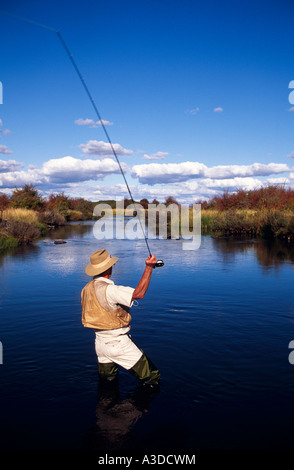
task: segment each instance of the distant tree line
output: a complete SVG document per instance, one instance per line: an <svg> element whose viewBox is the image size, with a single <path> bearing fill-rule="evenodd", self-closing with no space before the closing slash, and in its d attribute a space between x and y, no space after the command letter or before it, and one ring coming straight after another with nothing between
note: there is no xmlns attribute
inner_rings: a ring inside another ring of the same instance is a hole
<svg viewBox="0 0 294 470"><path fill-rule="evenodd" d="M80 220L91 219L93 216L93 212L94 204L82 198L71 198L63 193L56 195L50 194L48 198L44 198L36 188L31 184L27 184L22 188L16 188L12 193L10 198L4 194L0 195L0 211L2 212L10 208L22 208L36 211L40 213L45 213L49 218L53 216L55 213L61 215L66 221L71 220Z"/></svg>
<svg viewBox="0 0 294 470"><path fill-rule="evenodd" d="M222 195L217 195L209 200L208 201L200 202L202 209L212 209L221 211L234 210L240 210L244 209L251 210L273 209L282 210L294 210L294 189L283 187L285 186L270 185L268 186L253 190L248 190L240 189L235 192L231 193L224 191Z"/></svg>
<svg viewBox="0 0 294 470"><path fill-rule="evenodd" d="M266 187L248 191L241 189L231 193L224 191L222 195L217 195L207 201L198 201L202 206L201 219L201 227L202 233L213 234L256 236L264 238L284 238L289 241L294 241L294 189L271 185ZM97 218L93 215L95 204L106 203L115 209L117 204L117 200L109 200L92 202L82 198L73 198L63 194L51 194L46 198L31 184L27 184L22 188L16 188L9 197L5 194L0 194L0 251L13 246L17 243L26 243L46 234L51 229L71 221L89 220ZM149 204L158 205L159 201L155 198L149 203L148 198L142 198L139 202L146 210L147 217ZM179 204L173 196L167 196L163 204L167 206L171 204ZM132 203L132 199L124 198L123 203L125 209ZM170 224L170 213L166 222Z"/></svg>

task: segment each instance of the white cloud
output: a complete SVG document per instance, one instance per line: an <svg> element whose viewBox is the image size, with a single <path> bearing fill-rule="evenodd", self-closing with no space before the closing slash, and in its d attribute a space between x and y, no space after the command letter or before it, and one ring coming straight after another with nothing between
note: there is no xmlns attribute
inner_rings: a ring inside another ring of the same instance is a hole
<svg viewBox="0 0 294 470"><path fill-rule="evenodd" d="M154 154L152 154L152 156L162 158L166 158L164 157L168 156L168 152L165 152L159 151Z"/></svg>
<svg viewBox="0 0 294 470"><path fill-rule="evenodd" d="M290 107L288 111L293 112L294 112L294 106Z"/></svg>
<svg viewBox="0 0 294 470"><path fill-rule="evenodd" d="M226 190L232 192L238 189L252 190L267 184L282 184L289 185L294 184L294 168L285 164L273 163L254 163L250 165L218 165L209 167L201 162L186 161L178 163L153 162L132 166L132 176L138 179L137 183L129 182L133 196L137 200L147 197L150 202L155 198L163 202L167 196L173 195L180 203L190 203L203 198L210 198ZM113 184L110 179L102 185L103 178L116 174L120 175L120 170L114 158L105 158L95 159L66 156L61 158L53 158L43 163L41 167L30 165L24 171L23 164L14 160L0 160L0 181L1 191L9 193L14 187L22 187L26 184L35 184L39 190L48 195L52 192L65 192L73 197L81 196L92 200L111 199L128 196L127 189L123 181L119 184ZM105 142L89 141L94 143L95 149L99 148L101 155L109 149ZM165 152L156 152L149 157L163 159L169 153ZM128 172L129 168L125 162L120 162L124 172ZM111 184L107 184L109 180Z"/></svg>
<svg viewBox="0 0 294 470"><path fill-rule="evenodd" d="M221 107L215 107L213 111L219 113L219 112L223 112L223 108Z"/></svg>
<svg viewBox="0 0 294 470"><path fill-rule="evenodd" d="M287 178L279 177L277 178L269 178L267 179L267 183L274 185L280 185L278 184L284 185L285 183L285 185L290 183L290 179L286 177Z"/></svg>
<svg viewBox="0 0 294 470"><path fill-rule="evenodd" d="M291 152L291 153L286 156L289 158L294 158L294 151Z"/></svg>
<svg viewBox="0 0 294 470"><path fill-rule="evenodd" d="M2 134L7 135L11 133L12 132L8 129L6 129L4 130L0 129L0 134ZM0 121L0 126L3 126L3 122L1 118Z"/></svg>
<svg viewBox="0 0 294 470"><path fill-rule="evenodd" d="M266 176L272 174L288 172L291 169L285 164L270 163L268 164L255 163L250 165L221 165L209 168L205 172L205 176L219 179L238 176L242 177L253 176Z"/></svg>
<svg viewBox="0 0 294 470"><path fill-rule="evenodd" d="M186 110L186 113L194 115L198 113L200 109L199 107L197 107L190 109Z"/></svg>
<svg viewBox="0 0 294 470"><path fill-rule="evenodd" d="M45 177L49 178L49 182L73 182L90 180L103 179L107 174L120 173L120 170L117 162L112 159L108 158L101 160L90 160L92 159L82 160L68 156L58 159L52 159L44 163L41 170L41 174ZM121 163L123 170L127 172L127 166L123 163Z"/></svg>
<svg viewBox="0 0 294 470"><path fill-rule="evenodd" d="M182 181L186 180L192 177L199 177L204 175L205 165L197 162L185 162L181 163L156 163L137 165L133 166L132 171L133 176L138 177L140 182L143 183L154 184L158 183Z"/></svg>
<svg viewBox="0 0 294 470"><path fill-rule="evenodd" d="M146 160L159 160L162 158L156 157L151 155L151 156L147 154L144 154L142 158Z"/></svg>
<svg viewBox="0 0 294 470"><path fill-rule="evenodd" d="M96 122L97 125L101 125L103 124L105 126L113 125L113 123L107 120L104 120L102 119Z"/></svg>
<svg viewBox="0 0 294 470"><path fill-rule="evenodd" d="M7 160L9 161L0 160L0 173L7 173L16 171L23 167L23 164L14 160Z"/></svg>
<svg viewBox="0 0 294 470"><path fill-rule="evenodd" d="M80 118L76 120L75 119L75 123L80 126L87 126L95 124L94 120L92 119L87 118L85 119Z"/></svg>
<svg viewBox="0 0 294 470"><path fill-rule="evenodd" d="M168 152L163 152L159 151L155 153L150 155L146 154L143 155L143 158L146 160L160 160L165 159L166 156L168 156Z"/></svg>
<svg viewBox="0 0 294 470"><path fill-rule="evenodd" d="M4 145L0 145L0 153L3 154L12 154L13 152L9 149L8 148L8 147Z"/></svg>
<svg viewBox="0 0 294 470"><path fill-rule="evenodd" d="M8 188L19 187L28 184L40 185L40 188L57 185L60 187L65 187L69 184L94 180L101 180L106 176L112 174L120 174L119 166L115 160L108 158L101 160L94 160L88 159L82 160L69 156L58 159L51 159L44 163L40 169L30 165L26 171L16 171L23 165L12 160L8 162L0 161L0 186ZM121 164L124 172L128 171L127 165L123 161Z"/></svg>
<svg viewBox="0 0 294 470"><path fill-rule="evenodd" d="M206 179L156 186L157 187L141 184L138 185L134 184L130 186L131 191L135 200L139 200L143 198L147 198L150 204L155 197L159 201L164 202L167 197L171 195L175 197L179 203L192 203L201 198L209 198L221 193L225 190L232 192L240 188L247 190L256 189L264 185L260 180L253 178L234 178L236 179L220 180ZM106 186L92 187L90 199L94 200L103 199L111 199L129 197L127 190L124 184L119 184L111 186Z"/></svg>
<svg viewBox="0 0 294 470"><path fill-rule="evenodd" d="M133 166L132 171L133 176L138 178L141 183L155 184L160 183L170 183L186 181L191 179L200 178L207 178L222 179L239 177L258 176L265 176L282 173L290 171L289 165L272 163L266 164L255 163L251 165L225 165L215 166L210 168L202 163L187 161L180 163L156 163L137 165Z"/></svg>
<svg viewBox="0 0 294 470"><path fill-rule="evenodd" d="M96 155L100 157L113 156L113 154L112 149L110 144L103 141L91 140L86 144L83 144L79 145L79 146L85 154L90 155ZM120 144L114 143L112 145L117 155L130 155L134 153L132 152L134 151L123 148Z"/></svg>
<svg viewBox="0 0 294 470"><path fill-rule="evenodd" d="M27 184L39 185L44 183L43 177L40 177L39 172L35 170L29 170L27 171L20 171L10 172L0 174L0 186L5 189L9 188L22 187Z"/></svg>
<svg viewBox="0 0 294 470"><path fill-rule="evenodd" d="M101 119L102 120L95 121L92 119L87 118L85 119L80 118L76 120L75 119L75 123L80 126L89 126L93 128L101 126L102 124L105 126L113 125L113 123L109 121Z"/></svg>

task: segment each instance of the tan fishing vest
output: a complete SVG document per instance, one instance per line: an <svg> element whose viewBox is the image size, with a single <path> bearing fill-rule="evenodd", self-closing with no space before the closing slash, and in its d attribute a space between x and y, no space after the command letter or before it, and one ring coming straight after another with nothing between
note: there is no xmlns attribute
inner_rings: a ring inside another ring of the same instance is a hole
<svg viewBox="0 0 294 470"><path fill-rule="evenodd" d="M86 327L105 330L110 330L128 326L131 320L131 316L129 313L129 308L124 306L119 305L116 309L111 308L106 299L106 289L109 284L101 283L97 286L97 296L96 294L94 284L94 280L92 280L84 287L81 294L82 316L82 324ZM98 301L97 297L98 295L99 301Z"/></svg>

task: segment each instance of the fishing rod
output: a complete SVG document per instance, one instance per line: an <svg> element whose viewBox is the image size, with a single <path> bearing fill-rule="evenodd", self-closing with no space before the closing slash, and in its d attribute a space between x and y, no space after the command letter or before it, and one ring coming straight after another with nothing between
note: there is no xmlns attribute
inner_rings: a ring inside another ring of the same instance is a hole
<svg viewBox="0 0 294 470"><path fill-rule="evenodd" d="M40 27L51 31L56 33L72 64L83 86L90 101L99 120L99 124L100 124L105 134L113 154L118 164L121 173L128 191L130 198L135 209L135 203L129 186L120 162L107 130L105 126L95 102L83 77L78 67L76 62L59 30L56 29L35 21L22 17L10 14L10 13L0 10L0 13L7 15L11 17ZM140 217L138 217L144 239L150 256L151 256L151 252L145 232ZM163 260L158 260L154 267L162 267L164 264Z"/></svg>

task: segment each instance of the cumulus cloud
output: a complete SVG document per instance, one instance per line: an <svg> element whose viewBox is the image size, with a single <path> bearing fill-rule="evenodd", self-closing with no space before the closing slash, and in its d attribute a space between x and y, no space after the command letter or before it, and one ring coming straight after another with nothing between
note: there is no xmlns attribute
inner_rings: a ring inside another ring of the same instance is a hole
<svg viewBox="0 0 294 470"><path fill-rule="evenodd" d="M294 106L290 107L288 111L293 112L294 112Z"/></svg>
<svg viewBox="0 0 294 470"><path fill-rule="evenodd" d="M92 128L98 127L102 125L102 124L105 126L113 125L113 123L109 121L101 119L102 120L95 121L92 119L87 118L85 119L80 118L76 120L75 119L75 123L80 126L88 126Z"/></svg>
<svg viewBox="0 0 294 470"><path fill-rule="evenodd" d="M78 146L82 149L82 150L84 154L91 155L95 155L101 157L113 156L111 145L107 142L94 140L91 140L86 143L88 144L82 144ZM112 144L115 151L117 155L132 155L134 151L123 148L120 144L116 143Z"/></svg>
<svg viewBox="0 0 294 470"><path fill-rule="evenodd" d="M255 178L236 178L232 179L224 180L202 179L197 181L190 181L166 185L162 185L154 187L146 184L132 184L130 187L135 200L139 200L146 197L151 204L155 197L158 201L164 202L168 196L173 195L179 203L187 204L188 203L195 203L195 201L204 198L209 198L214 196L225 190L232 192L240 188L247 190L256 189L266 184ZM128 197L127 189L124 184L118 184L111 186L98 186L89 188L90 199L94 200L105 199L111 199Z"/></svg>
<svg viewBox="0 0 294 470"><path fill-rule="evenodd" d="M210 198L225 190L232 192L238 189L252 190L268 183L273 184L286 184L290 185L294 183L294 167L281 163L255 163L248 165L224 165L208 166L201 162L189 161L174 163L169 163L153 161L135 165L131 169L131 174L138 181L129 181L132 193L137 201L146 196L150 202L155 198L163 202L167 196L173 195L181 203L190 203L203 198ZM127 188L123 182L115 185L110 178L102 187L102 182L107 176L116 174L120 175L120 170L115 159L109 157L96 159L87 158L85 152L84 158L76 158L69 156L48 159L39 167L30 164L25 171L24 165L16 160L0 161L0 181L1 191L7 193L16 187L22 187L26 184L36 185L40 191L47 194L64 191L74 197L80 196L95 200L128 196ZM104 142L90 141L86 151L100 151L100 156L104 156L109 150L109 146ZM149 158L160 160L167 156L168 152L155 152ZM126 163L121 161L121 165L125 173L130 171ZM120 150L130 152L120 146L116 150Z"/></svg>
<svg viewBox="0 0 294 470"><path fill-rule="evenodd" d="M108 158L101 160L90 160L92 159L82 160L68 156L58 159L52 159L44 163L41 170L41 174L52 182L73 182L90 180L103 179L107 174L120 173L120 170L116 162L112 159ZM123 163L121 163L123 170L127 172L127 166Z"/></svg>
<svg viewBox="0 0 294 470"><path fill-rule="evenodd" d="M21 187L27 184L39 185L44 183L44 179L40 176L38 171L34 170L29 170L27 171L20 171L1 173L0 176L0 184L1 188L10 188Z"/></svg>
<svg viewBox="0 0 294 470"><path fill-rule="evenodd" d="M294 151L291 152L291 153L286 156L289 158L294 158Z"/></svg>
<svg viewBox="0 0 294 470"><path fill-rule="evenodd" d="M242 177L253 176L266 176L272 174L274 174L287 172L291 169L285 164L270 163L268 164L255 163L250 165L232 165L216 166L209 168L205 171L205 176L219 179L238 176Z"/></svg>
<svg viewBox="0 0 294 470"><path fill-rule="evenodd" d="M170 163L166 164L156 163L137 165L132 166L132 172L133 176L137 177L142 184L146 183L151 184L173 182L186 180L192 177L200 177L204 175L205 165L197 162L185 162L181 163Z"/></svg>
<svg viewBox="0 0 294 470"><path fill-rule="evenodd" d="M58 159L51 159L45 162L40 169L33 166L29 166L28 170L18 171L22 164L13 160L6 162L0 160L0 186L8 188L18 187L29 184L39 185L41 188L56 185L65 187L69 184L94 180L101 180L106 176L112 174L120 174L120 170L117 162L112 159L108 158L101 160L94 160L88 159L82 160L68 156ZM121 165L124 172L129 171L127 166L123 161Z"/></svg>
<svg viewBox="0 0 294 470"><path fill-rule="evenodd" d="M221 107L215 107L213 111L217 113L223 112L223 108Z"/></svg>
<svg viewBox="0 0 294 470"><path fill-rule="evenodd" d="M256 176L265 176L282 173L290 171L289 165L272 163L266 164L255 163L250 165L221 165L212 167L208 167L202 163L187 161L180 163L170 163L166 164L160 163L156 163L137 165L133 166L132 171L133 176L138 178L141 183L147 183L152 185L158 183L180 182L190 180L188 179L203 178L225 179L228 178Z"/></svg>
<svg viewBox="0 0 294 470"><path fill-rule="evenodd" d="M0 173L7 173L16 171L23 167L23 164L14 160L7 160L9 161L0 160Z"/></svg>
<svg viewBox="0 0 294 470"><path fill-rule="evenodd" d="M8 148L8 147L4 145L0 145L0 153L3 154L12 154L13 152L9 149Z"/></svg>

